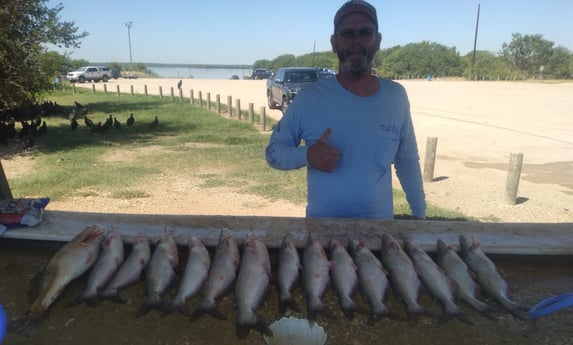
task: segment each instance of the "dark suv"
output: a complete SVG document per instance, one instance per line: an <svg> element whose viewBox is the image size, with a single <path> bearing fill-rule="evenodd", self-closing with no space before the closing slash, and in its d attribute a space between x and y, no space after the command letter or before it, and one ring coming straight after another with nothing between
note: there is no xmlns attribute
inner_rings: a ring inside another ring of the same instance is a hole
<svg viewBox="0 0 573 345"><path fill-rule="evenodd" d="M288 67L286 68L279 68L272 78L267 81L267 93L268 105L270 109L281 109L284 114L290 104L294 99L297 93L305 86L319 79L319 68L303 67Z"/></svg>
<svg viewBox="0 0 573 345"><path fill-rule="evenodd" d="M251 76L251 79L259 80L268 78L272 75L272 71L268 69L254 69Z"/></svg>

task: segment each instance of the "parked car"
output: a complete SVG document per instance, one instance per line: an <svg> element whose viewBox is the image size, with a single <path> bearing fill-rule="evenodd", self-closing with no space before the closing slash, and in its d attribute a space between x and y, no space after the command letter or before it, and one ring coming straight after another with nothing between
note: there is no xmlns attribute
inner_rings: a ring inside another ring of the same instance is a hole
<svg viewBox="0 0 573 345"><path fill-rule="evenodd" d="M270 109L281 109L284 114L288 108L288 107L302 88L310 83L317 81L319 78L319 68L303 67L288 67L286 68L279 68L272 78L267 81L267 93L268 105Z"/></svg>
<svg viewBox="0 0 573 345"><path fill-rule="evenodd" d="M101 81L106 82L112 77L112 72L109 68L102 66L85 66L78 69L74 71L68 73L66 77L72 83L76 82L83 83L86 81L92 81L97 82Z"/></svg>
<svg viewBox="0 0 573 345"><path fill-rule="evenodd" d="M272 75L272 71L268 69L254 69L251 76L251 79L259 80L262 79L267 79Z"/></svg>

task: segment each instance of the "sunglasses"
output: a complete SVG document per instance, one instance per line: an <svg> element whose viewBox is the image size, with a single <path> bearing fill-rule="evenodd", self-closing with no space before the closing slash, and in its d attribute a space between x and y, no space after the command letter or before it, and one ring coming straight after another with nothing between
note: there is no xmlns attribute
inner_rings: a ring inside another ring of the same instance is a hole
<svg viewBox="0 0 573 345"><path fill-rule="evenodd" d="M351 29L344 30L336 33L336 36L338 36L345 40L350 40L355 38L356 37L363 39L368 39L372 38L375 34L375 29L371 28L362 28L357 30Z"/></svg>

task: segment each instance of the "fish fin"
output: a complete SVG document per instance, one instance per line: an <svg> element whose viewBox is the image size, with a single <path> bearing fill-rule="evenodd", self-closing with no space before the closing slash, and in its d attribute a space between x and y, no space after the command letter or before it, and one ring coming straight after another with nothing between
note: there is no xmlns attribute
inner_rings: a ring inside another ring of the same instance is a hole
<svg viewBox="0 0 573 345"><path fill-rule="evenodd" d="M417 322L419 316L424 316L433 318L437 318L438 316L437 314L429 310L425 309L419 309L421 310L407 311L408 319L409 321L413 322Z"/></svg>
<svg viewBox="0 0 573 345"><path fill-rule="evenodd" d="M119 293L116 293L112 294L100 297L103 299L106 299L111 301L115 303L122 304L126 304L127 302Z"/></svg>
<svg viewBox="0 0 573 345"><path fill-rule="evenodd" d="M447 313L445 312L440 318L438 322L438 323L443 324L453 319L453 318L457 318L460 321L468 325L473 326L474 324L472 320L467 317L463 311L459 310L459 311L451 313Z"/></svg>
<svg viewBox="0 0 573 345"><path fill-rule="evenodd" d="M309 308L307 319L311 322L312 322L316 321L317 317L319 314L324 316L329 319L334 320L336 320L336 316L327 308L324 305L318 308L310 309Z"/></svg>
<svg viewBox="0 0 573 345"><path fill-rule="evenodd" d="M245 339L249 334L251 329L255 330L261 334L271 338L274 335L266 323L259 318L258 317L254 324L242 325L236 325L236 335L238 339Z"/></svg>
<svg viewBox="0 0 573 345"><path fill-rule="evenodd" d="M199 306L193 313L190 313L189 318L190 318L190 322L195 321L201 318L203 315L207 314L217 319L222 320L227 320L227 318L216 306L212 307L207 307L209 308Z"/></svg>
<svg viewBox="0 0 573 345"><path fill-rule="evenodd" d="M402 316L391 311L387 311L387 312L379 314L370 314L368 320L367 319L367 324L371 326L377 323L380 319L385 318L396 321L405 321L409 320L407 319Z"/></svg>
<svg viewBox="0 0 573 345"><path fill-rule="evenodd" d="M300 309L297 304L296 304L292 298L288 298L290 299L285 299L281 301L279 301L279 313L282 315L286 313L287 309L291 308L290 309L298 313L300 313Z"/></svg>
<svg viewBox="0 0 573 345"><path fill-rule="evenodd" d="M354 318L354 313L356 312L361 314L368 315L370 314L370 310L357 303L353 301L349 305L345 306L341 306L341 309L343 313L348 320L353 320Z"/></svg>
<svg viewBox="0 0 573 345"><path fill-rule="evenodd" d="M11 323L7 327L7 332L12 333L18 333L30 337L42 321L43 317L41 319L33 320L29 319L26 314L24 317Z"/></svg>

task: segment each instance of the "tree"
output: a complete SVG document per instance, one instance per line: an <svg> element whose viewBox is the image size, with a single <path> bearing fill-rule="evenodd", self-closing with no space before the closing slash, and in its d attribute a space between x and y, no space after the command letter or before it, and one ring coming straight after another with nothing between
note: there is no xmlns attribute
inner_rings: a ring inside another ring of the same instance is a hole
<svg viewBox="0 0 573 345"><path fill-rule="evenodd" d="M73 48L78 48L82 39L87 36L88 32L78 33L78 29L73 22L61 22L59 15L63 8L61 3L52 8L46 6L47 0L8 1L3 0L0 9L0 112L19 107L27 107L36 102L41 93L49 89L55 73L56 56L50 55L44 60L45 44L53 44L60 47Z"/></svg>
<svg viewBox="0 0 573 345"><path fill-rule="evenodd" d="M517 70L531 76L535 76L539 71L540 66L543 66L547 64L552 54L554 43L548 40L543 39L542 35L538 34L534 35L524 35L517 33L512 33L512 41L509 43L503 43L502 48L502 54L507 61Z"/></svg>

